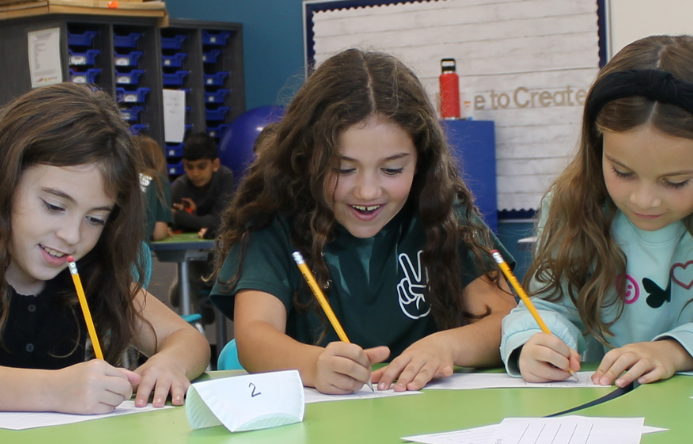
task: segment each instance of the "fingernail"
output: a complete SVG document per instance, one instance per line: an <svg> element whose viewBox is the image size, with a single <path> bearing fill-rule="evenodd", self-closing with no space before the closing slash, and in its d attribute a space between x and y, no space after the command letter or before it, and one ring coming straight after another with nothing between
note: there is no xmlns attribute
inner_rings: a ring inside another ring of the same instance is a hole
<svg viewBox="0 0 693 444"><path fill-rule="evenodd" d="M136 402L136 406L141 407L146 405L146 403L145 401L141 399L137 399Z"/></svg>
<svg viewBox="0 0 693 444"><path fill-rule="evenodd" d="M379 391L380 390L386 390L387 388L386 384L381 382L382 383L379 383L377 387Z"/></svg>

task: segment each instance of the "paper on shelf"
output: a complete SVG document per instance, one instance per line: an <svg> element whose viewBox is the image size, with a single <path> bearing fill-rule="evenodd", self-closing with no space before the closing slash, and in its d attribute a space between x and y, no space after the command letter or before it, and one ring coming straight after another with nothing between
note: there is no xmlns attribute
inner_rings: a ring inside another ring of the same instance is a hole
<svg viewBox="0 0 693 444"><path fill-rule="evenodd" d="M297 370L261 373L210 380L191 384L187 392L185 408L189 424L194 429L223 425L231 432L262 429L297 423L303 420L305 407L303 383Z"/></svg>

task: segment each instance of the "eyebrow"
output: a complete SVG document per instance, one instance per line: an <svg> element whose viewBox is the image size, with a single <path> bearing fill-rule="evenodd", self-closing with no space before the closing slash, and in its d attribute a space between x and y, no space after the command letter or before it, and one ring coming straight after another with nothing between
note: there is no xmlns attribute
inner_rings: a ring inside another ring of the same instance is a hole
<svg viewBox="0 0 693 444"><path fill-rule="evenodd" d="M409 156L410 156L410 153L400 153L392 156L390 156L382 160L383 161L390 161L395 160ZM358 160L347 156L341 156L341 159L344 160L354 162L358 162Z"/></svg>
<svg viewBox="0 0 693 444"><path fill-rule="evenodd" d="M693 174L693 170L684 170L682 171L676 171L665 174L661 177L675 176L678 176L689 175ZM631 168L606 154L603 155L609 160L609 161L622 167L632 171L632 168Z"/></svg>
<svg viewBox="0 0 693 444"><path fill-rule="evenodd" d="M76 201L73 197L66 193L60 190L53 188L42 188L43 191L53 195L60 198L64 199L72 203L76 203ZM91 209L90 211L105 211L109 212L113 210L113 206L104 206L100 207L96 207Z"/></svg>

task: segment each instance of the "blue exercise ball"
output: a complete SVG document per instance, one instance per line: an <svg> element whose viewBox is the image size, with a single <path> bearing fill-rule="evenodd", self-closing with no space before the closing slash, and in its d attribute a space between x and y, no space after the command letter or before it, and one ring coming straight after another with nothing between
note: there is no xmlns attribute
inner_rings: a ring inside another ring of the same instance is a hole
<svg viewBox="0 0 693 444"><path fill-rule="evenodd" d="M236 184L243 175L248 166L254 161L255 157L253 146L257 137L266 125L281 120L285 108L281 106L263 106L248 110L234 119L221 136L218 148L218 152L221 163L233 171Z"/></svg>

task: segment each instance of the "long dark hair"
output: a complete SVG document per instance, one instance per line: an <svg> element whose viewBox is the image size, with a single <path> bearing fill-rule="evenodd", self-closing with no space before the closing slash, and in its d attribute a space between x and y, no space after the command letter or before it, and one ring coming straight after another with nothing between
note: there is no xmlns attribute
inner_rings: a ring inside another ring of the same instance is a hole
<svg viewBox="0 0 693 444"><path fill-rule="evenodd" d="M607 344L606 336L611 334L610 328L620 316L624 308L625 279L617 280L618 276L625 276L627 259L611 234L611 227L617 208L607 192L602 169L603 135L604 130L623 132L649 124L666 134L693 140L693 115L674 105L651 100L639 95L608 101L594 117L585 108L578 153L564 172L557 178L552 187L553 197L534 259L525 277L525 286L529 288L530 282L535 281L535 293L544 293L547 300L556 301L568 296L576 306L587 332ZM652 36L637 41L625 47L600 71L586 99L588 105L596 87L605 76L618 71L655 69L668 72L678 79L693 83L693 36ZM618 315L611 321L605 322L601 315L603 308L616 306ZM683 220L692 235L692 215ZM566 284L567 294L563 291L562 284Z"/></svg>
<svg viewBox="0 0 693 444"><path fill-rule="evenodd" d="M104 340L104 356L110 363L117 363L135 335L136 321L143 320L133 304L133 297L141 289L144 272L143 259L140 255L142 232L142 203L138 177L139 157L133 146L130 134L113 99L105 93L82 85L63 83L33 90L9 103L0 113L0 339L7 320L9 302L5 274L11 259L7 251L12 234L11 218L14 194L23 172L35 165L66 166L97 164L103 175L107 193L115 198L115 205L95 247L79 261L80 273L97 331ZM67 283L62 296L65 303L79 310L77 298L66 269L57 276ZM140 277L139 282L133 282L133 263Z"/></svg>
<svg viewBox="0 0 693 444"><path fill-rule="evenodd" d="M428 273L429 281L425 291L438 327L442 329L463 325L469 321L471 315L462 312L460 301L462 290L458 244L461 239L473 252L482 270L496 269L489 262L490 233L487 228L473 221L473 215L478 215L472 196L460 177L433 107L420 81L412 71L396 58L388 54L350 49L329 58L312 73L286 110L284 117L274 128L274 136L241 182L232 204L224 214L218 242L217 273L232 246L240 243L242 258L247 248L249 230L259 230L269 225L277 214L284 214L290 222L292 242L303 254L313 271L319 284L324 287L329 279L329 273L321 254L326 243L331 241L336 223L330 196L325 195L326 184L339 166L338 136L347 129L374 115L396 124L409 134L418 152L417 170L409 197L409 203L420 215L427 236L421 259ZM456 201L466 206L466 224L459 224L454 208ZM225 284L226 290L231 291L239 275Z"/></svg>

